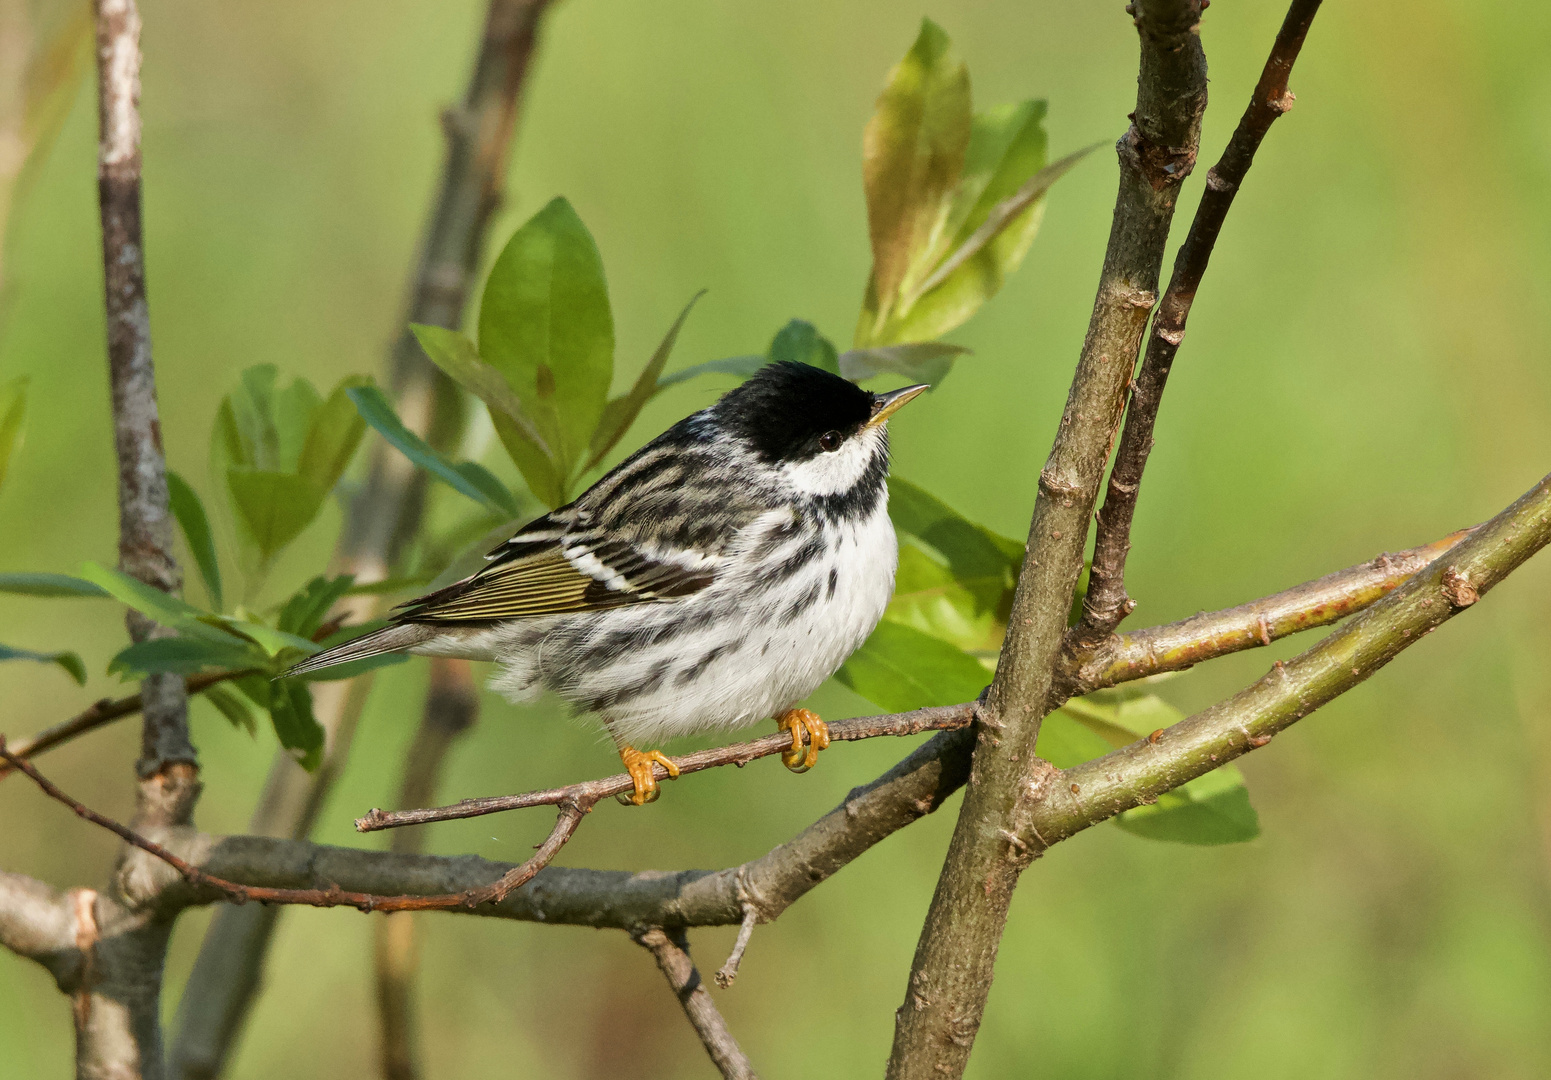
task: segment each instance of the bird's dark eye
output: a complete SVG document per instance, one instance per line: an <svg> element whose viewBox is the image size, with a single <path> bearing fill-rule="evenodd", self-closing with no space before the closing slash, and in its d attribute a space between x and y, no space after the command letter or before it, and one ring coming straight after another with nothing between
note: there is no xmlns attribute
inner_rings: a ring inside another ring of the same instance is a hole
<svg viewBox="0 0 1551 1080"><path fill-rule="evenodd" d="M826 452L833 452L839 449L842 443L843 438L840 432L831 430L822 435L819 440L819 444L822 450Z"/></svg>

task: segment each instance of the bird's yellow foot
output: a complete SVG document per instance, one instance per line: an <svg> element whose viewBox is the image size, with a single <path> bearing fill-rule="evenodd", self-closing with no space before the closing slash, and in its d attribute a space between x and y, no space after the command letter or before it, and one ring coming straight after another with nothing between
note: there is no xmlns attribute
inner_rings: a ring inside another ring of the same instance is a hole
<svg viewBox="0 0 1551 1080"><path fill-rule="evenodd" d="M620 756L634 784L634 793L628 797L629 803L639 806L656 800L659 795L659 784L653 769L654 764L662 764L671 779L680 776L679 767L659 750L639 751L628 745L620 747ZM625 796L620 796L620 802L626 801Z"/></svg>
<svg viewBox="0 0 1551 1080"><path fill-rule="evenodd" d="M776 719L779 730L790 731L792 738L792 748L781 753L781 759L787 768L795 772L805 772L816 764L818 753L829 746L830 738L827 725L818 715L807 709L791 709ZM806 734L808 744L805 749L802 740Z"/></svg>

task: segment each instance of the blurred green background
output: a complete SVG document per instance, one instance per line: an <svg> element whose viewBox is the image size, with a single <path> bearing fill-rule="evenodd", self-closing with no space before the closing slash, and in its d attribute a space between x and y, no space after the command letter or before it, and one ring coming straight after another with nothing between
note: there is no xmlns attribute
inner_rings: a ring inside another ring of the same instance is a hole
<svg viewBox="0 0 1551 1080"><path fill-rule="evenodd" d="M1292 80L1300 102L1270 135L1217 248L1163 411L1131 558L1136 626L1238 602L1488 517L1535 481L1551 463L1551 375L1542 338L1551 300L1551 67L1544 58L1551 11L1541 4L1371 0L1326 5ZM1551 1072L1551 561L1542 555L1479 607L1244 764L1265 835L1241 847L1185 849L1098 828L1032 867L1017 898L970 1075L988 1077L1543 1077ZM977 105L1046 96L1052 156L1121 134L1134 98L1136 39L1120 4L944 0L925 10L874 0L756 4L563 0L551 14L527 97L496 243L556 193L568 195L597 238L611 280L621 381L633 375L688 296L706 286L671 366L759 350L794 315L847 342L869 267L859 161L860 134L883 79L929 13L970 63ZM201 481L214 406L243 367L267 361L326 387L342 374L380 370L441 154L436 111L462 90L483 6L475 1L224 5L146 0L143 109L150 298L166 445L172 466ZM114 474L107 411L94 167L95 108L84 88L9 238L12 305L0 342L0 377L33 376L28 438L0 500L0 570L70 571L115 556ZM703 1077L712 1071L647 954L618 934L423 916L425 1055L430 1076ZM895 422L896 471L1006 534L1022 535L1092 302L1116 181L1107 150L1057 185L1028 263L954 340L974 348L941 389ZM877 1075L958 801L890 840L756 934L736 987L716 997L756 1064L767 1077ZM649 811L602 807L559 862L617 868L721 867L758 855L795 832L907 750L881 741L836 749L801 779L769 761L672 785ZM376 1075L370 922L354 911L290 910L233 1077ZM25 735L121 688L99 673L123 639L116 608L3 596L0 623L7 644L81 650L95 676L83 691L41 665L0 666L3 730ZM487 696L481 726L453 753L443 797L513 791L611 771L614 758L588 728ZM391 801L426 670L419 661L383 672L318 838L353 844L352 816ZM0 785L0 865L63 885L100 883L113 843L15 779ZM1181 223L1243 106L1284 9L1266 2L1213 4L1202 30L1213 76L1200 167L1186 188ZM40 967L0 955L0 1073L65 1076L73 1044L68 1008ZM199 819L208 830L241 830L270 761L272 733L254 743L201 702L192 718L208 784ZM130 814L136 725L126 722L46 757L53 778L108 813ZM549 820L507 815L438 827L430 849L517 860ZM1256 677L1273 658L1262 651L1218 662L1161 688L1181 708L1198 708ZM661 396L629 437L634 445L717 394L709 380ZM325 563L339 517L332 507L275 573L285 583ZM210 913L179 922L165 997L169 1017ZM720 964L732 930L692 935L703 971ZM817 696L827 716L869 711L834 685Z"/></svg>

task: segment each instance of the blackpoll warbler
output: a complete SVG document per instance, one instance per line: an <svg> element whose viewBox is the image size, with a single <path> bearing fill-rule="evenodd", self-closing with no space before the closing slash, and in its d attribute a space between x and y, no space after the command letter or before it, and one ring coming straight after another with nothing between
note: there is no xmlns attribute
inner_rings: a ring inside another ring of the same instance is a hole
<svg viewBox="0 0 1551 1080"><path fill-rule="evenodd" d="M712 406L681 421L608 473L578 499L528 524L489 556L490 564L462 581L395 608L393 625L314 656L291 670L293 675L390 651L494 661L502 668L491 684L513 702L532 700L546 689L604 721L632 778L636 805L657 797L654 761L675 777L678 767L659 751L634 749L675 735L746 725L772 715L793 740L782 761L801 772L830 741L823 720L796 705L828 678L871 633L890 599L897 560L897 542L887 512L888 418L926 385L876 395L819 368L787 362L768 365Z"/></svg>

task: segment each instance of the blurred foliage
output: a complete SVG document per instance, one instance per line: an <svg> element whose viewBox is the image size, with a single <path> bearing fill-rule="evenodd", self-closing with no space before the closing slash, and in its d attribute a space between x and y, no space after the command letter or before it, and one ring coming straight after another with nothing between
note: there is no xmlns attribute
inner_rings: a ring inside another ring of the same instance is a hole
<svg viewBox="0 0 1551 1080"><path fill-rule="evenodd" d="M1293 79L1299 103L1269 136L1219 243L1166 404L1137 522L1130 576L1138 626L1225 606L1485 518L1533 483L1551 452L1551 373L1536 335L1551 261L1551 140L1539 118L1550 87L1538 43L1551 31L1551 8L1383 1L1324 9ZM1551 949L1544 822L1551 751L1547 568L1534 561L1480 607L1243 764L1265 831L1256 842L1209 849L1139 842L1122 828L1094 830L1041 858L1019 893L969 1075L1240 1077L1544 1076L1550 1069ZM843 340L872 260L855 146L881 81L918 29L886 3L620 6L577 0L555 8L534 67L497 242L563 190L594 234L609 270L618 398L690 295L711 286L680 334L666 384L611 453L615 460L737 379L723 368L672 381L703 362L746 373L793 314ZM357 4L244 6L147 5L147 239L164 435L171 465L203 492L229 605L246 591L226 481L205 476L210 417L246 368L270 362L323 388L381 363L443 147L433 118L464 79L483 4L384 10ZM45 595L102 591L58 572L114 560L113 459L106 424L92 95L81 93L9 230L10 316L0 343L0 385L29 374L28 440L0 491L0 640L87 657L88 687L77 692L53 665L0 664L12 735L38 729L122 688L104 666L125 644L116 604L60 604ZM1002 536L1021 536L1090 309L1115 191L1105 152L1058 185L1031 257L952 339L974 349L972 367L894 420L895 471ZM526 1069L557 1077L702 1076L705 1060L650 960L617 936L456 918L423 921L425 1056L434 1075L460 1078ZM955 811L951 804L860 859L755 938L736 987L717 1000L764 1074L846 1076L876 1073ZM872 739L795 780L774 764L703 774L642 814L605 807L564 853L567 864L632 869L733 865L779 844L902 756L908 746ZM969 59L986 102L1047 98L1053 152L1119 136L1135 97L1135 36L1118 6L948 3L931 11ZM232 1076L372 1076L371 921L335 912L289 911ZM443 798L547 786L611 769L608 753L547 707L518 711L487 695L485 719L450 758ZM391 801L419 709L424 663L383 672L318 838L353 845L352 815ZM60 884L99 882L114 847L15 782L0 784L0 864ZM273 722L252 704L259 749L209 690L193 706L206 782L200 825L241 832L262 786ZM46 973L0 956L0 1071L49 1076L68 1072L72 1023ZM1283 9L1215 4L1202 25L1214 82L1202 148L1208 162L1232 129ZM132 814L132 724L53 752L49 774L121 818ZM428 497L432 531L383 589L409 589L505 515L437 484ZM268 621L326 562L338 529L330 498L246 601ZM1156 689L1188 713L1234 690L1306 644L1294 640L1200 668ZM549 823L510 815L436 827L427 849L520 860ZM479 423L447 461L481 464L520 500L527 484ZM178 923L166 993L175 1000L205 924L198 913ZM875 708L834 683L811 704L831 718ZM815 986L846 1009L804 1009L800 1040L779 1001L810 1000ZM731 946L730 928L692 934L703 969ZM1199 164L1179 208L1184 222L1205 174Z"/></svg>

